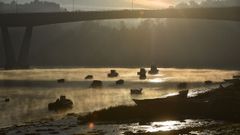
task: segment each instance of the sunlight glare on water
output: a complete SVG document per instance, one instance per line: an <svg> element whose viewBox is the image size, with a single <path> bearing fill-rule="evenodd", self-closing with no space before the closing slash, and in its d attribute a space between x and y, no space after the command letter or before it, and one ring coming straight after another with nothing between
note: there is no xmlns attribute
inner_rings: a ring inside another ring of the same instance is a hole
<svg viewBox="0 0 240 135"><path fill-rule="evenodd" d="M149 132L164 131L169 131L177 128L176 127L176 126L181 124L181 122L177 121L166 121L162 122L153 122L151 127L160 127L158 128L151 128L148 130Z"/></svg>
<svg viewBox="0 0 240 135"><path fill-rule="evenodd" d="M165 79L159 78L153 78L155 79L150 79L149 82L156 83L160 83L165 81Z"/></svg>

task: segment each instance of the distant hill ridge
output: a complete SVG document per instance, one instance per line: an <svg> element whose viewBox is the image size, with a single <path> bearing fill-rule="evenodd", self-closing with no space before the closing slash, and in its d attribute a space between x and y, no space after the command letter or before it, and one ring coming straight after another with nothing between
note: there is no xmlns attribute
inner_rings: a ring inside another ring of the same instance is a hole
<svg viewBox="0 0 240 135"><path fill-rule="evenodd" d="M66 9L61 7L60 4L54 3L56 2L52 2L44 1L35 0L28 3L20 4L13 1L10 3L8 3L0 2L0 13L11 13L18 12L16 13L31 12L53 12L66 11Z"/></svg>

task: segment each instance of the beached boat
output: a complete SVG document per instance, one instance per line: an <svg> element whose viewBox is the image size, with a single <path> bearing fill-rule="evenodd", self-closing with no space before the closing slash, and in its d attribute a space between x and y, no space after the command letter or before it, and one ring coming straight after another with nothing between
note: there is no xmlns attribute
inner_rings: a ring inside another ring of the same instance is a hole
<svg viewBox="0 0 240 135"><path fill-rule="evenodd" d="M140 100L136 99L132 99L136 104L141 106L144 105L151 106L149 105L154 106L164 105L165 103L178 102L179 104L179 101L185 101L187 100L188 90L183 90L185 91L180 91L178 95L166 97L167 98L162 98L148 99Z"/></svg>

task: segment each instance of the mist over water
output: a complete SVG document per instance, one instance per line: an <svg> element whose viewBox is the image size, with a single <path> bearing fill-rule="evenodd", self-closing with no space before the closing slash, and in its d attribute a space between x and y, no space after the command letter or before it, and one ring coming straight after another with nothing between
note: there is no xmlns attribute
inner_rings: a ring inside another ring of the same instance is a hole
<svg viewBox="0 0 240 135"><path fill-rule="evenodd" d="M120 76L116 78L108 78L107 75L111 68L72 68L70 69L35 69L27 70L5 71L0 71L0 127L10 126L11 125L29 121L37 121L44 118L59 118L68 113L85 113L113 106L126 105L134 105L132 98L144 99L149 98L156 98L167 95L177 93L178 89L176 87L179 82L188 82L190 90L193 92L209 89L202 83L207 80L211 80L215 82L220 82L224 79L230 78L239 71L200 69L178 69L170 68L160 69L160 74L156 75L148 75L147 80L139 80L137 74L140 69L132 68L114 68L119 72ZM60 95L64 95L73 101L74 105L73 109L64 113L59 113L49 112L47 108L49 102L54 102ZM95 89L89 88L92 80L84 80L85 75L93 75L95 80L103 80L103 87ZM138 96L130 96L130 88L143 88L144 90L142 95ZM122 86L116 86L115 81L119 79L124 79L126 83ZM60 84L55 80L63 78L66 79L66 83ZM10 102L3 102L6 97L10 98Z"/></svg>

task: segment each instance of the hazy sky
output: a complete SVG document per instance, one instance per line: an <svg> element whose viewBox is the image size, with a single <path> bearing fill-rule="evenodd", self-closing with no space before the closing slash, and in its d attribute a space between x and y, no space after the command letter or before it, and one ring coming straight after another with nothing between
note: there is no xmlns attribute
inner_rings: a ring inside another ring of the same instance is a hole
<svg viewBox="0 0 240 135"><path fill-rule="evenodd" d="M74 0L76 5L75 4L75 9L103 9L120 8L131 8L131 4L132 0ZM135 8L166 8L170 6L177 4L175 3L190 1L188 0L133 0ZM53 1L55 2L63 4L61 5L69 9L73 8L72 7L73 0L44 0L47 1ZM21 3L33 1L34 0L15 0L19 3ZM0 0L0 1L9 2L12 0ZM193 0L197 2L203 1L201 0Z"/></svg>
<svg viewBox="0 0 240 135"><path fill-rule="evenodd" d="M188 2L188 6L193 7L200 4L200 6L206 7L225 6L240 6L240 0L40 0L41 1L50 1L55 2L61 4L61 6L69 10L69 11L74 9L75 10L99 10L124 9L128 9L132 8L132 1L134 2L134 8L156 9L167 8L170 6L175 6L184 8L185 6L186 8L186 4L182 4L178 5L180 3L184 2ZM18 3L24 3L33 1L35 0L15 0ZM14 0L1 0L0 1L9 3ZM75 3L74 7L73 3Z"/></svg>

